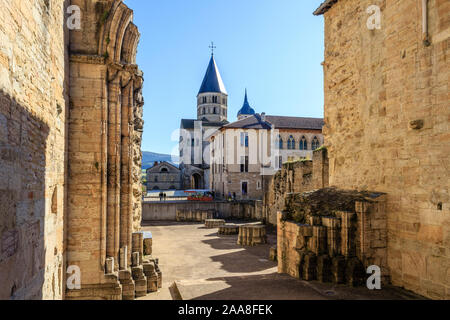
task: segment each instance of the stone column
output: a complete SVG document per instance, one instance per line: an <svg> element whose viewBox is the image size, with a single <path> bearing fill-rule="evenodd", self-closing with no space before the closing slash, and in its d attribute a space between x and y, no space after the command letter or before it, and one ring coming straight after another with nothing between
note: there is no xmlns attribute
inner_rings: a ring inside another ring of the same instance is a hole
<svg viewBox="0 0 450 320"><path fill-rule="evenodd" d="M108 203L107 210L107 256L112 257L117 257L119 251L120 209L120 154L121 144L120 146L121 126L121 92L119 71L110 66L108 69L109 80L108 87L109 109L108 124L108 157L107 178L108 184L107 199Z"/></svg>

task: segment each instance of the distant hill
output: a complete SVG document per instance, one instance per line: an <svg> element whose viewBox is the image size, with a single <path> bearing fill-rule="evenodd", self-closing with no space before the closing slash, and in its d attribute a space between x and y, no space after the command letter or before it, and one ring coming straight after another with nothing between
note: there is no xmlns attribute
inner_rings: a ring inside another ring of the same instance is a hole
<svg viewBox="0 0 450 320"><path fill-rule="evenodd" d="M153 166L155 161L161 162L162 161L166 161L178 167L178 163L179 159L180 158L176 157L176 162L172 162L172 156L167 154L161 154L152 152L144 151L141 153L143 154L142 165L142 169L147 169Z"/></svg>

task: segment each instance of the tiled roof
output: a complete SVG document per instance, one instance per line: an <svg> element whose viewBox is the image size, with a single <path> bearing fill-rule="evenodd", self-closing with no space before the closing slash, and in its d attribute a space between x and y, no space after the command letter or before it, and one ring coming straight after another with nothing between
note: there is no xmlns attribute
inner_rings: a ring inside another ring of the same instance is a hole
<svg viewBox="0 0 450 320"><path fill-rule="evenodd" d="M206 120L206 118L201 120L202 122L202 126L207 127L221 127L229 123L228 121L216 122ZM181 123L180 128L183 129L194 129L195 127L194 128L195 121L199 121L200 120L192 119L181 119Z"/></svg>
<svg viewBox="0 0 450 320"><path fill-rule="evenodd" d="M257 114L251 116L241 120L231 123L227 125L223 126L223 128L234 128L253 129L269 129L272 127L267 122L263 121L262 121L261 117Z"/></svg>
<svg viewBox="0 0 450 320"><path fill-rule="evenodd" d="M299 117L277 116L273 116L267 115L266 120L272 124L278 129L309 129L322 130L324 123L323 118L311 118Z"/></svg>
<svg viewBox="0 0 450 320"><path fill-rule="evenodd" d="M226 125L222 128L230 128L253 129L271 129L273 125L274 129L299 129L322 130L324 123L323 118L310 118L298 117L276 116L266 115L266 121L262 121L261 115L257 114L241 120Z"/></svg>
<svg viewBox="0 0 450 320"><path fill-rule="evenodd" d="M316 15L321 15L327 12L338 0L326 0L320 5L318 9L315 10L313 14Z"/></svg>
<svg viewBox="0 0 450 320"><path fill-rule="evenodd" d="M194 129L194 122L197 120L191 119L181 119L181 123L180 128L183 129Z"/></svg>

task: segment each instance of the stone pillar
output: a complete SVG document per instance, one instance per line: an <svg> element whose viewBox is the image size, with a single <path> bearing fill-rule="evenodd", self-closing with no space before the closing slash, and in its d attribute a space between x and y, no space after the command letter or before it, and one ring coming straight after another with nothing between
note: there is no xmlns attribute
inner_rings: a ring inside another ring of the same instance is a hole
<svg viewBox="0 0 450 320"><path fill-rule="evenodd" d="M120 248L127 246L131 248L132 220L133 211L132 202L132 145L130 139L132 129L133 117L133 104L134 100L133 95L133 81L131 81L131 74L123 72L122 81L127 82L127 85L122 89L121 110L121 139L120 143L121 147L120 168Z"/></svg>
<svg viewBox="0 0 450 320"><path fill-rule="evenodd" d="M327 228L327 243L328 253L330 257L334 257L340 253L340 234L339 230L340 226L340 220L339 218L329 217L322 217L322 221L323 225Z"/></svg>
<svg viewBox="0 0 450 320"><path fill-rule="evenodd" d="M136 232L132 234L132 246L133 256L135 252L139 254L138 259L139 257L137 264L140 265L142 264L144 252L143 247L143 233L141 232Z"/></svg>
<svg viewBox="0 0 450 320"><path fill-rule="evenodd" d="M106 259L106 274L113 274L115 269L114 268L114 258L112 257L110 257Z"/></svg>
<svg viewBox="0 0 450 320"><path fill-rule="evenodd" d="M312 252L313 252L317 255L320 255L326 252L327 244L327 228L323 226L313 226L313 236L311 240L311 244L310 248Z"/></svg>
<svg viewBox="0 0 450 320"><path fill-rule="evenodd" d="M119 256L120 254L119 260L120 258L119 264L120 270L126 270L128 267L128 248L127 246L123 246L120 250Z"/></svg>
<svg viewBox="0 0 450 320"><path fill-rule="evenodd" d="M120 128L121 122L121 102L119 98L121 93L120 80L119 72L113 67L109 67L108 70L108 122L108 143L107 147L108 151L107 180L107 241L106 245L107 255L111 257L117 257L119 251L120 225L120 152L121 147L120 140L121 132Z"/></svg>
<svg viewBox="0 0 450 320"><path fill-rule="evenodd" d="M341 211L337 213L341 220L341 252L345 257L354 256L355 254L354 229L352 229L353 225L353 218L355 214L352 212Z"/></svg>

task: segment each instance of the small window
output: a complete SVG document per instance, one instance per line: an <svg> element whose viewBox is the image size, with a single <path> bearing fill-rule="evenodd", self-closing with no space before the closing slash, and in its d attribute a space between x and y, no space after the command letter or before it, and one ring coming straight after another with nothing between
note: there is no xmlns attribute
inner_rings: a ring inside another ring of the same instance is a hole
<svg viewBox="0 0 450 320"><path fill-rule="evenodd" d="M241 132L241 146L243 146L248 147L249 145L249 137L247 132Z"/></svg>
<svg viewBox="0 0 450 320"><path fill-rule="evenodd" d="M241 185L241 189L242 195L247 195L248 193L248 182L242 182Z"/></svg>
<svg viewBox="0 0 450 320"><path fill-rule="evenodd" d="M303 136L300 141L299 144L299 149L302 150L307 150L308 148L308 144L306 139L305 136Z"/></svg>
<svg viewBox="0 0 450 320"><path fill-rule="evenodd" d="M287 148L291 150L295 149L295 140L293 136L291 135L289 138L287 145Z"/></svg>
<svg viewBox="0 0 450 320"><path fill-rule="evenodd" d="M279 163L279 168L282 168L283 162L282 156L279 156L279 161L278 165Z"/></svg>
<svg viewBox="0 0 450 320"><path fill-rule="evenodd" d="M281 136L278 137L279 144L279 148L280 150L283 149L283 140Z"/></svg>
<svg viewBox="0 0 450 320"><path fill-rule="evenodd" d="M194 147L195 145L195 139L191 139L191 146Z"/></svg>
<svg viewBox="0 0 450 320"><path fill-rule="evenodd" d="M217 109L218 108L214 107L213 112L215 114L217 114Z"/></svg>
<svg viewBox="0 0 450 320"><path fill-rule="evenodd" d="M320 146L320 142L317 137L314 137L313 141L312 142L312 150L315 150L319 148Z"/></svg>
<svg viewBox="0 0 450 320"><path fill-rule="evenodd" d="M203 103L207 103L207 97L203 97Z"/></svg>
<svg viewBox="0 0 450 320"><path fill-rule="evenodd" d="M260 190L261 188L261 181L258 180L257 183L257 187L256 185L257 190Z"/></svg>
<svg viewBox="0 0 450 320"><path fill-rule="evenodd" d="M249 172L249 157L247 156L242 156L241 159L240 172L243 173Z"/></svg>

